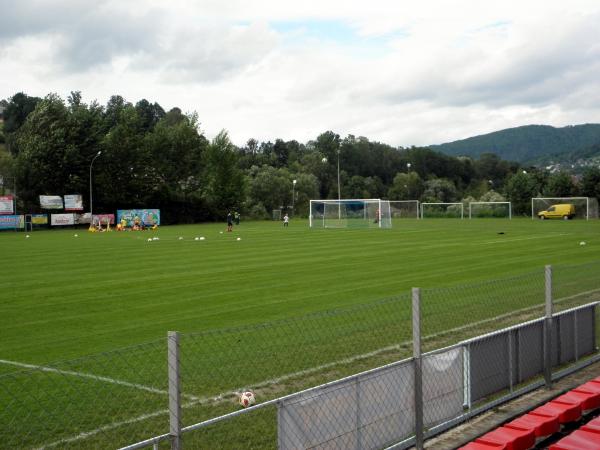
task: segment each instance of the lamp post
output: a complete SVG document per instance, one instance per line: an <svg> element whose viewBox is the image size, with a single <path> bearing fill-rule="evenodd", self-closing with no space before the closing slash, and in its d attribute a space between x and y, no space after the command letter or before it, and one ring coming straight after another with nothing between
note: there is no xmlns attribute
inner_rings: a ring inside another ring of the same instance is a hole
<svg viewBox="0 0 600 450"><path fill-rule="evenodd" d="M410 172L411 164L409 161L406 165L407 169L407 173L408 173Z"/></svg>
<svg viewBox="0 0 600 450"><path fill-rule="evenodd" d="M293 181L292 199L292 214L294 217L295 213L295 186L297 182L297 181L295 178Z"/></svg>
<svg viewBox="0 0 600 450"><path fill-rule="evenodd" d="M90 187L89 191L90 197L90 227L93 226L93 201L92 180L92 167L95 160L100 156L102 152L98 151L96 155L93 158L90 164L89 175L89 179Z"/></svg>
<svg viewBox="0 0 600 450"><path fill-rule="evenodd" d="M341 220L341 200L340 179L340 150L338 147L337 152L337 174L338 194L338 220Z"/></svg>

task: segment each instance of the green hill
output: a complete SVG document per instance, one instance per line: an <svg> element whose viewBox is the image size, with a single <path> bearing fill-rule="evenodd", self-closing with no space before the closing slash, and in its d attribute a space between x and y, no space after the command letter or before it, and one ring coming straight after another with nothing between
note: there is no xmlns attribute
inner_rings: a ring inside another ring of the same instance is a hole
<svg viewBox="0 0 600 450"><path fill-rule="evenodd" d="M494 153L503 159L524 163L539 162L551 157L559 160L563 154L576 154L600 144L600 124L584 124L559 128L542 125L530 125L512 128L439 145L431 145L432 149L454 156L466 156L477 157L483 153Z"/></svg>

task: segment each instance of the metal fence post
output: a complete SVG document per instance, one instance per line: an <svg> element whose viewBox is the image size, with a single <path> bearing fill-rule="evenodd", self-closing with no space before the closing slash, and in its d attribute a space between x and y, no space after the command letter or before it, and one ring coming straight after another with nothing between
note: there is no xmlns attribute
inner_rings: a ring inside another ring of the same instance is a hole
<svg viewBox="0 0 600 450"><path fill-rule="evenodd" d="M420 310L420 288L412 288L412 317L413 339L414 380L414 396L415 418L415 446L417 450L422 450L424 446L423 407L422 371L421 346L421 332L420 321L421 317Z"/></svg>
<svg viewBox="0 0 600 450"><path fill-rule="evenodd" d="M171 446L171 450L182 450L181 431L181 399L179 345L179 333L175 331L168 331L168 370L169 392L169 411Z"/></svg>
<svg viewBox="0 0 600 450"><path fill-rule="evenodd" d="M545 387L549 390L552 386L552 335L553 323L552 284L552 265L545 265L545 310L544 333L544 369Z"/></svg>

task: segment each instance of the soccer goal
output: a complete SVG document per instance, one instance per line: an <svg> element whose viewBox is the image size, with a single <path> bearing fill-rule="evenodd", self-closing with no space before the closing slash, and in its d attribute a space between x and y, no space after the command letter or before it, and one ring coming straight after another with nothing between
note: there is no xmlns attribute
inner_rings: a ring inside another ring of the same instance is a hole
<svg viewBox="0 0 600 450"><path fill-rule="evenodd" d="M433 202L434 203L426 202L421 203L421 219L426 218L457 218L464 219L464 207L463 203Z"/></svg>
<svg viewBox="0 0 600 450"><path fill-rule="evenodd" d="M403 200L401 201L389 201L390 207L390 211L392 219L407 218L414 218L418 219L420 216L420 208L418 200Z"/></svg>
<svg viewBox="0 0 600 450"><path fill-rule="evenodd" d="M512 219L512 209L511 202L469 202L469 219L476 218L505 218Z"/></svg>
<svg viewBox="0 0 600 450"><path fill-rule="evenodd" d="M339 200L310 200L310 205L309 226L312 228L391 228L390 202L385 200L377 199L341 199Z"/></svg>
<svg viewBox="0 0 600 450"><path fill-rule="evenodd" d="M282 214L282 210L280 209L276 209L272 210L272 220L276 221L280 221L282 217L281 212Z"/></svg>
<svg viewBox="0 0 600 450"><path fill-rule="evenodd" d="M537 219L539 212L548 210L552 205L565 204L572 204L575 208L574 216L571 218L586 219L598 219L599 215L598 208L598 199L591 197L552 197L545 198L540 197L531 199L531 209L532 219Z"/></svg>

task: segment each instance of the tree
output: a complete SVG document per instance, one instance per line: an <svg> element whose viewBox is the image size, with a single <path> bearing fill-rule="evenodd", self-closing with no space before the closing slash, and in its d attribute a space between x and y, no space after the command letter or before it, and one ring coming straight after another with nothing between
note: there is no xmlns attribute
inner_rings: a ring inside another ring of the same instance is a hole
<svg viewBox="0 0 600 450"><path fill-rule="evenodd" d="M424 183L417 172L411 172L407 173L398 173L394 178L393 183L388 192L388 196L390 200L416 200L420 199L424 191Z"/></svg>
<svg viewBox="0 0 600 450"><path fill-rule="evenodd" d="M535 177L531 174L524 171L520 171L513 175L507 180L506 187L506 193L509 200L512 204L513 214L527 215L530 211L531 202L531 198L536 197L539 191L539 187Z"/></svg>
<svg viewBox="0 0 600 450"><path fill-rule="evenodd" d="M544 195L550 197L568 197L577 195L577 188L570 174L563 172L558 172L549 176L544 191Z"/></svg>
<svg viewBox="0 0 600 450"><path fill-rule="evenodd" d="M11 154L16 156L18 154L19 150L15 133L25 122L30 113L34 111L35 107L39 103L41 99L37 97L30 97L23 93L16 93L6 104L3 115L4 119L4 124L3 126L7 147Z"/></svg>
<svg viewBox="0 0 600 450"><path fill-rule="evenodd" d="M582 196L592 197L600 199L600 168L594 167L589 167L584 170L581 184Z"/></svg>
<svg viewBox="0 0 600 450"><path fill-rule="evenodd" d="M239 168L237 163L238 153L234 145L232 144L226 131L222 130L212 141L205 152L204 163L204 197L213 217L223 219L227 214L227 212L234 208L241 208L244 197L244 182L243 175Z"/></svg>
<svg viewBox="0 0 600 450"><path fill-rule="evenodd" d="M423 200L426 202L456 202L458 195L455 185L450 180L434 178L426 181L425 184L425 188L423 194Z"/></svg>

